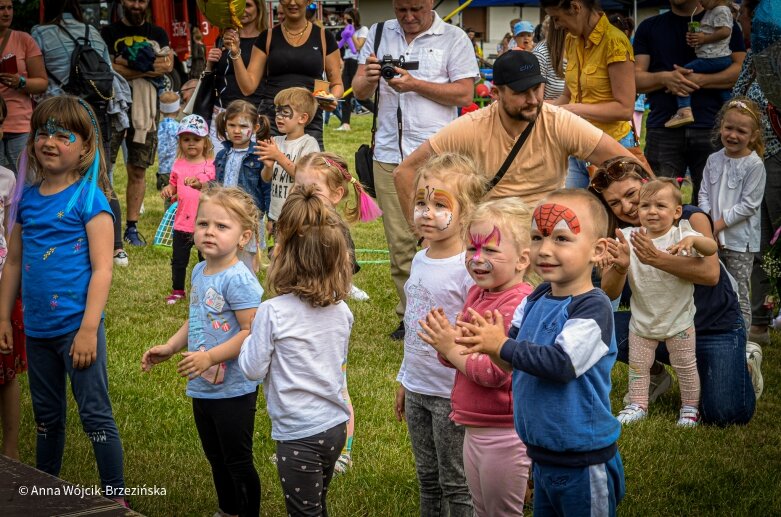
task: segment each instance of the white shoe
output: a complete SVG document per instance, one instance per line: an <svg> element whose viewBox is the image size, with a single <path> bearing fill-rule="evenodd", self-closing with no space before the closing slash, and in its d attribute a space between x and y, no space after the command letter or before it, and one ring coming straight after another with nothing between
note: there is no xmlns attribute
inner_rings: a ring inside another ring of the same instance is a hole
<svg viewBox="0 0 781 517"><path fill-rule="evenodd" d="M628 424L640 421L647 417L647 411L643 409L637 404L628 404L625 408L621 410L617 416L617 420L622 424Z"/></svg>
<svg viewBox="0 0 781 517"><path fill-rule="evenodd" d="M122 267L127 267L129 264L129 259L127 254L124 249L120 249L115 253L113 257L113 261L114 265Z"/></svg>
<svg viewBox="0 0 781 517"><path fill-rule="evenodd" d="M649 404L654 403L661 395L669 390L672 383L672 379L664 366L662 364L662 371L658 374L653 374L650 376L649 393ZM627 392L623 399L623 403L626 405L630 404L630 394Z"/></svg>
<svg viewBox="0 0 781 517"><path fill-rule="evenodd" d="M697 408L690 406L684 405L681 409L679 413L679 418L677 422L677 426L682 427L694 427L698 425L699 419L699 412Z"/></svg>
<svg viewBox="0 0 781 517"><path fill-rule="evenodd" d="M349 124L343 124L341 125L334 130L336 131L351 131L351 128Z"/></svg>
<svg viewBox="0 0 781 517"><path fill-rule="evenodd" d="M761 347L756 343L751 341L747 341L746 346L746 355L749 371L751 378L756 400L759 400L763 392L764 385L763 378L761 371L761 365L763 356Z"/></svg>
<svg viewBox="0 0 781 517"><path fill-rule="evenodd" d="M351 299L358 301L368 301L370 298L366 292L354 285L351 285L351 287L349 295Z"/></svg>

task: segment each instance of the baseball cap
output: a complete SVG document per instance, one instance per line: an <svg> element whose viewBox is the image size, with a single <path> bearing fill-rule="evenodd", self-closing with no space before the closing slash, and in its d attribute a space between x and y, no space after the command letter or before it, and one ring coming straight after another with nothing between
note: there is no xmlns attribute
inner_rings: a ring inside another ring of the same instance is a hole
<svg viewBox="0 0 781 517"><path fill-rule="evenodd" d="M209 130L207 123L201 116L193 114L185 117L180 121L176 136L186 133L194 134L200 137L208 136Z"/></svg>
<svg viewBox="0 0 781 517"><path fill-rule="evenodd" d="M522 33L528 33L533 34L535 27L531 22L527 21L521 21L517 23L513 26L513 31L514 37Z"/></svg>
<svg viewBox="0 0 781 517"><path fill-rule="evenodd" d="M531 52L520 50L511 50L500 55L494 62L493 75L493 81L495 85L506 85L516 92L522 92L527 90L542 83L547 83L546 79L541 75L539 62L536 56Z"/></svg>

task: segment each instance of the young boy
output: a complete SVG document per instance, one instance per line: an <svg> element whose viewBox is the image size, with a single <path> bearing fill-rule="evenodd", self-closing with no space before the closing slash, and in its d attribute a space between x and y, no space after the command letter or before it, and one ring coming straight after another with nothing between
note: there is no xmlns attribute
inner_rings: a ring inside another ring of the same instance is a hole
<svg viewBox="0 0 781 517"><path fill-rule="evenodd" d="M258 142L259 154L265 165L261 173L263 181L272 183L271 198L268 216L270 222L275 222L278 218L284 203L294 184L295 170L295 163L300 157L310 153L320 151L319 144L315 138L304 133L304 129L312 121L317 109L317 102L310 91L301 87L292 87L280 91L274 98L276 113L275 121L278 129L284 136L276 136L266 141Z"/></svg>
<svg viewBox="0 0 781 517"><path fill-rule="evenodd" d="M513 30L514 39L516 43L515 49L522 50L531 51L534 47L533 35L534 31L534 25L528 21L520 21L514 25Z"/></svg>
<svg viewBox="0 0 781 517"><path fill-rule="evenodd" d="M508 338L504 334L502 316L497 312L480 315L470 309L472 323L459 322L469 337L459 337L457 342L471 348L467 353L484 352L498 365L512 371L515 427L533 461L535 515L584 515L614 516L624 493L623 467L616 445L621 426L612 414L610 405L611 373L617 354L610 301L601 290L594 288L591 279L592 268L606 251L607 214L598 199L585 190L563 189L554 192L539 205L533 214L530 259L544 282L516 308Z"/></svg>
<svg viewBox="0 0 781 517"><path fill-rule="evenodd" d="M160 110L163 115L163 119L158 125L157 133L158 135L158 162L159 166L157 174L157 189L159 190L168 185L172 166L175 160L178 146L177 132L179 124L177 118L180 111L180 97L176 92L170 91L166 91L160 95ZM166 208L170 202L168 200Z"/></svg>

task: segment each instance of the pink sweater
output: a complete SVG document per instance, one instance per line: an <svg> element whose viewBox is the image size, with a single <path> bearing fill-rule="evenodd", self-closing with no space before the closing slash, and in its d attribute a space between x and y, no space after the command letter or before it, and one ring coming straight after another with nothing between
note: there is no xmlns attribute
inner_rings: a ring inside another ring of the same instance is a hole
<svg viewBox="0 0 781 517"><path fill-rule="evenodd" d="M514 426L511 373L505 371L495 365L487 355L483 354L468 355L465 374L457 370L451 397L452 411L449 417L457 424L480 427L489 427L510 428ZM475 285L469 290L461 317L469 322L468 307L482 314L489 310L498 310L504 318L505 332L509 330L514 312L523 299L533 291L533 287L525 282L501 292L488 292ZM439 356L443 364L453 367L450 363Z"/></svg>
<svg viewBox="0 0 781 517"><path fill-rule="evenodd" d="M184 180L189 177L196 177L205 187L206 183L215 179L215 168L212 160L206 160L196 163L191 163L182 158L178 158L173 164L170 176L169 184L175 186L178 204L174 220L174 229L182 232L193 233L200 195L201 191L185 185Z"/></svg>

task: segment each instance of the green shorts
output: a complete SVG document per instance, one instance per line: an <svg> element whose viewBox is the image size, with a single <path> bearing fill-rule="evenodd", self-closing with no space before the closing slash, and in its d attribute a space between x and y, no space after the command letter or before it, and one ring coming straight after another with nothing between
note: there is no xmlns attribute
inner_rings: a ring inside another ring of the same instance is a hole
<svg viewBox="0 0 781 517"><path fill-rule="evenodd" d="M133 142L134 130L132 127L123 132L113 132L111 140L111 146L112 166L116 159L123 141L127 143L127 154L125 157L126 164L132 165L137 167L148 168L154 164L156 158L157 142L157 135L156 130L148 132L146 138L145 142L141 144Z"/></svg>

